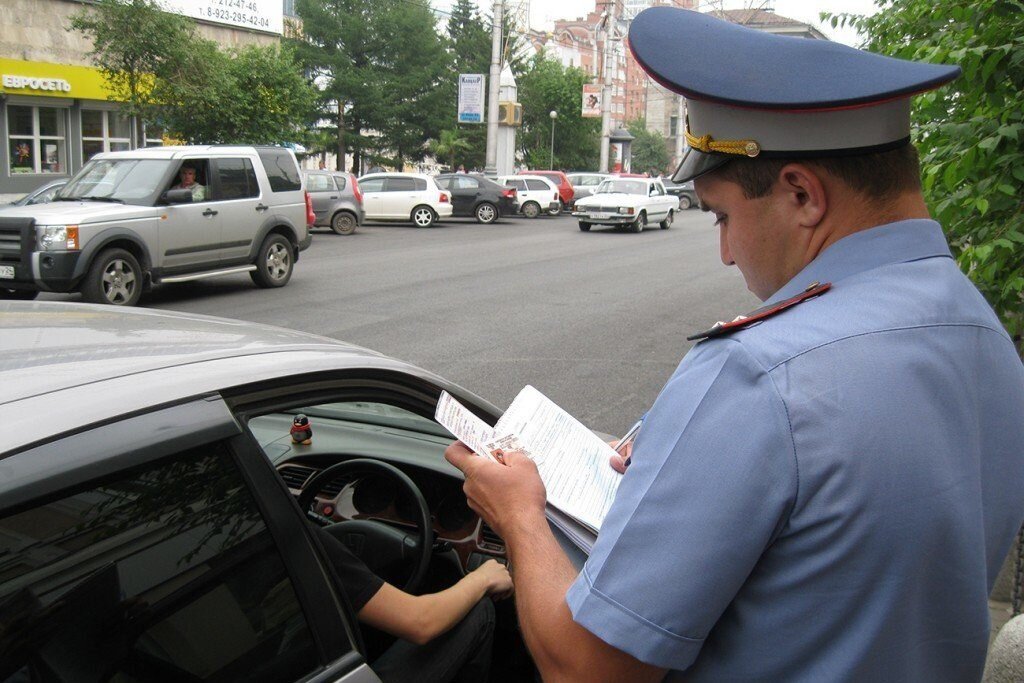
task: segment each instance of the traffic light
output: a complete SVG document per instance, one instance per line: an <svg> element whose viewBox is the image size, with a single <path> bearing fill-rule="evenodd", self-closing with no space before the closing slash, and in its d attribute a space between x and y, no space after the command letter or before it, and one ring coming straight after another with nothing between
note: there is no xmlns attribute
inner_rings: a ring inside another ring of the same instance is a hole
<svg viewBox="0 0 1024 683"><path fill-rule="evenodd" d="M510 126L522 126L522 105L518 103L506 101L507 102L499 102L498 114L499 124Z"/></svg>

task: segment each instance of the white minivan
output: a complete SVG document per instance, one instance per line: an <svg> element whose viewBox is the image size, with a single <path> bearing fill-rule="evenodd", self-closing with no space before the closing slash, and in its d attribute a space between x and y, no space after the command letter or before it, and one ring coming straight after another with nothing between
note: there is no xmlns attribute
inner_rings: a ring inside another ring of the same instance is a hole
<svg viewBox="0 0 1024 683"><path fill-rule="evenodd" d="M551 181L544 177L527 175L504 176L498 177L497 183L516 188L519 201L519 207L520 213L529 218L535 218L543 212L560 210L560 201L559 188Z"/></svg>
<svg viewBox="0 0 1024 683"><path fill-rule="evenodd" d="M422 173L368 173L357 180L363 195L363 205L366 221L410 221L418 227L430 227L439 219L451 217L453 209L449 193L441 189L432 177Z"/></svg>

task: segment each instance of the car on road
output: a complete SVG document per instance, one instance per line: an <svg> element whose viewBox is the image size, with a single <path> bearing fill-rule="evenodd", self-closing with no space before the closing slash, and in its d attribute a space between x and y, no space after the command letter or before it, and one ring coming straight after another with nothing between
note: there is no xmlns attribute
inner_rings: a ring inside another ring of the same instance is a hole
<svg viewBox="0 0 1024 683"><path fill-rule="evenodd" d="M609 174L597 173L587 173L579 172L566 175L574 188L574 195L573 204L567 206L568 211L573 209L575 203L584 198L592 195L600 183L611 176Z"/></svg>
<svg viewBox="0 0 1024 683"><path fill-rule="evenodd" d="M283 147L222 146L169 146L96 154L48 204L0 208L0 298L33 299L40 291L59 292L79 291L87 302L134 306L148 287L248 271L256 285L265 289L287 285L300 252L310 245L311 207L294 154ZM191 168L202 193L176 187L182 170Z"/></svg>
<svg viewBox="0 0 1024 683"><path fill-rule="evenodd" d="M232 681L380 683L369 666L363 631L345 595L347 576L336 571L319 537L332 533L379 576L409 592L442 590L488 559L506 562L506 543L466 504L462 474L442 457L453 437L432 418L442 390L492 424L501 411L474 394L416 366L335 340L251 323L171 312L55 302L0 302L0 424L2 575L0 586L0 670L20 680ZM511 600L497 604L493 670L504 681L539 680L519 633ZM292 427L298 423L311 431L297 436Z"/></svg>
<svg viewBox="0 0 1024 683"><path fill-rule="evenodd" d="M438 220L451 217L453 209L449 193L441 188L431 176L415 173L384 172L364 175L358 180L363 196L365 220L380 221L397 221L412 222L416 227L425 228L433 226Z"/></svg>
<svg viewBox="0 0 1024 683"><path fill-rule="evenodd" d="M557 208L549 210L549 215L558 215L565 209L572 206L575 194L573 185L565 173L561 171L547 170L533 170L529 171L523 171L520 175L527 175L538 176L546 178L556 185L559 191L560 204Z"/></svg>
<svg viewBox="0 0 1024 683"><path fill-rule="evenodd" d="M8 204L8 206L23 206L47 203L53 201L58 191L67 184L68 178L62 178L45 183L39 187L15 201Z"/></svg>
<svg viewBox="0 0 1024 683"><path fill-rule="evenodd" d="M541 176L521 175L501 176L497 178L497 182L515 189L519 200L519 211L528 218L536 218L543 212L560 212L561 199L558 187L550 180Z"/></svg>
<svg viewBox="0 0 1024 683"><path fill-rule="evenodd" d="M436 180L439 186L450 193L454 216L473 216L479 223L488 224L493 223L502 217L515 215L518 211L518 199L516 189L501 185L481 176L462 173L437 175Z"/></svg>
<svg viewBox="0 0 1024 683"><path fill-rule="evenodd" d="M310 197L315 218L314 227L328 227L341 236L354 233L363 220L364 214L362 195L355 176L349 173L326 171L305 171L304 176L306 189Z"/></svg>
<svg viewBox="0 0 1024 683"><path fill-rule="evenodd" d="M656 178L627 178L613 177L602 182L592 196L577 202L573 215L579 220L579 230L587 232L595 225L606 225L629 228L633 232L641 232L650 223L658 223L663 230L671 226L679 202L674 196L667 193L661 180Z"/></svg>
<svg viewBox="0 0 1024 683"><path fill-rule="evenodd" d="M685 210L698 206L698 202L692 179L680 184L672 183L670 179L662 179L667 192L678 198L678 209Z"/></svg>

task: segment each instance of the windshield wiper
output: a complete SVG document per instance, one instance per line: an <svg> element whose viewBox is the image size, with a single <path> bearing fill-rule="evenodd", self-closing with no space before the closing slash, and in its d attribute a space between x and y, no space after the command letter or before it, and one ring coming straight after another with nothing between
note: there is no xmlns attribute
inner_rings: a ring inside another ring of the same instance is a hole
<svg viewBox="0 0 1024 683"><path fill-rule="evenodd" d="M92 201L111 202L124 204L125 202L120 199L108 196L83 196L77 199Z"/></svg>

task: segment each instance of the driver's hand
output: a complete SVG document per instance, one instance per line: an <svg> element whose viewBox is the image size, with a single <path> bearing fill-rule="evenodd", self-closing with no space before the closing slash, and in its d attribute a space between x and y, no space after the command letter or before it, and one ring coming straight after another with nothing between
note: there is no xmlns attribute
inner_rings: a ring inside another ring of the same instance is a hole
<svg viewBox="0 0 1024 683"><path fill-rule="evenodd" d="M491 596L496 599L503 599L511 596L513 592L513 586L512 579L508 570L504 565L492 559L486 561L477 568L473 573L482 576L486 581L486 594Z"/></svg>
<svg viewBox="0 0 1024 683"><path fill-rule="evenodd" d="M613 470L621 474L625 474L632 453L633 443L631 440L614 455L609 458L609 463ZM615 447L617 440L608 442L609 446Z"/></svg>

